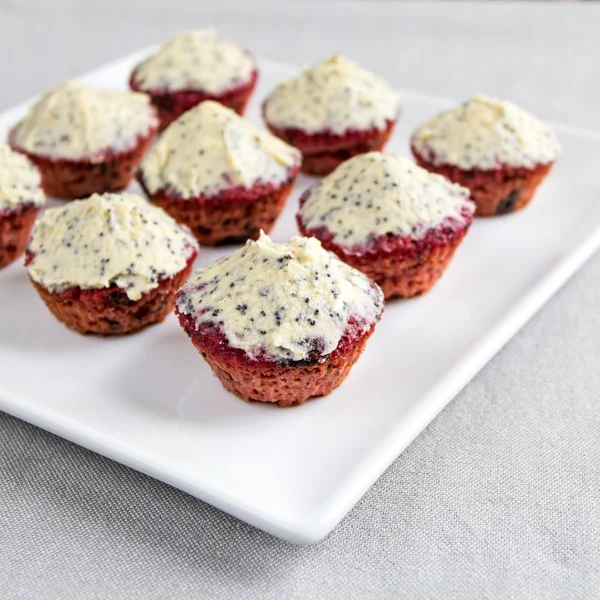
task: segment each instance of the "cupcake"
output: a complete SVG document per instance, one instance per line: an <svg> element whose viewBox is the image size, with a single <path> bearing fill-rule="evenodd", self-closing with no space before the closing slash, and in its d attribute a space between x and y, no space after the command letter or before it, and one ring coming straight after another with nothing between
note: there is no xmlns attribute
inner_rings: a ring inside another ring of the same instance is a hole
<svg viewBox="0 0 600 600"><path fill-rule="evenodd" d="M43 187L47 194L68 199L83 197L96 192L118 191L126 187L157 129L158 121L155 111L146 95L138 93L96 89L78 82L65 82L41 97L24 118L14 127L9 136L9 143L14 150L26 154L41 172Z"/></svg>
<svg viewBox="0 0 600 600"><path fill-rule="evenodd" d="M38 213L38 208L44 203L45 199L41 186L41 178L35 166L24 156L14 152L6 145L0 143L0 268L5 267L23 254L28 243L31 230Z"/></svg>
<svg viewBox="0 0 600 600"><path fill-rule="evenodd" d="M245 121L233 111L216 102L206 101L182 115L166 129L143 160L138 176L140 183L152 200L180 222L188 226L201 244L214 245L244 241L250 238L257 238L261 229L267 232L272 228L284 205L299 171L301 156L296 149Z"/></svg>
<svg viewBox="0 0 600 600"><path fill-rule="evenodd" d="M303 171L310 174L323 175L328 174L344 161L356 155L382 149L390 136L400 113L399 95L386 81L342 56L333 56L310 68L305 69L295 78L280 84L265 101L263 108L264 118L269 129L277 136L300 149L303 154Z"/></svg>
<svg viewBox="0 0 600 600"><path fill-rule="evenodd" d="M473 99L438 115L418 128L411 139L412 151L419 165L470 189L471 197L476 204L478 215L487 216L504 214L519 210L530 202L538 186L548 173L561 151L560 144L552 130L529 113L514 104L480 95L476 95Z"/></svg>
<svg viewBox="0 0 600 600"><path fill-rule="evenodd" d="M176 295L176 313L184 330L225 388L244 400L277 403L281 406L297 405L312 397L327 395L341 384L360 355L383 310L383 295L379 287L358 271L341 262L315 239L294 237L289 243L277 244L262 232L257 241L250 241L240 250L195 273Z"/></svg>
<svg viewBox="0 0 600 600"><path fill-rule="evenodd" d="M159 51L136 66L130 77L130 86L133 90L148 93L159 113L161 130L165 128L187 110L206 100L214 100L242 114L255 87L258 75L256 63L249 52L229 41L219 38L215 30L197 30L178 34L164 45Z"/></svg>
<svg viewBox="0 0 600 600"><path fill-rule="evenodd" d="M302 235L315 237L321 241L323 247L333 252L343 261L365 273L381 287L386 297L410 297L427 292L444 272L472 222L475 207L469 199L468 190L419 167L409 160L396 155L373 152L355 157L341 165L331 174L309 188L301 198L297 221Z"/></svg>
<svg viewBox="0 0 600 600"><path fill-rule="evenodd" d="M195 239L163 211L133 194L104 194L73 202L63 207L48 209L36 223L26 255L26 264L32 283L52 314L67 326L82 334L89 333L108 335L131 333L163 320L174 307L174 294L190 274L198 249Z"/></svg>

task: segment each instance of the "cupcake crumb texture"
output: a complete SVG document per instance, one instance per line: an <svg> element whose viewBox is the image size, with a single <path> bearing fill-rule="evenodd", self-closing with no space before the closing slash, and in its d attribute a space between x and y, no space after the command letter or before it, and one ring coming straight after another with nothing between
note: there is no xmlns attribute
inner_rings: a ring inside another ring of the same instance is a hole
<svg viewBox="0 0 600 600"><path fill-rule="evenodd" d="M528 112L512 103L476 94L474 98L456 107L441 113L418 128L412 139L413 148L425 159L435 165L448 165L467 170L474 169L490 170L508 166L530 168L538 164L546 164L555 160L561 154L561 147L555 134L551 129Z"/></svg>
<svg viewBox="0 0 600 600"><path fill-rule="evenodd" d="M31 153L55 159L80 160L102 160L103 151L124 152L137 145L139 136L146 136L159 122L147 95L143 93L96 89L79 82L68 81L43 95L13 131L11 138L11 145Z"/></svg>
<svg viewBox="0 0 600 600"><path fill-rule="evenodd" d="M269 124L282 129L293 128L312 134L326 131L339 135L351 130L384 129L387 121L394 120L398 117L400 105L400 96L385 80L344 57L336 54L313 67L304 69L298 77L280 84L265 101L265 118Z"/></svg>
<svg viewBox="0 0 600 600"><path fill-rule="evenodd" d="M237 187L250 188L257 182L281 184L288 179L290 168L300 163L301 155L299 151L267 132L260 130L229 109L214 101L205 101L185 113L167 128L145 157L140 168L144 184L151 194L161 190L168 190L184 199L216 195L223 190Z"/></svg>
<svg viewBox="0 0 600 600"><path fill-rule="evenodd" d="M146 292L158 287L160 280L171 277L186 267L189 257L198 246L194 238L161 209L153 206L135 194L95 194L89 198L71 202L63 207L48 209L36 223L28 251L32 258L27 267L30 275L35 281L51 291L58 291L70 287L79 287L83 289L106 288L114 284L125 291L130 300L137 300Z"/></svg>
<svg viewBox="0 0 600 600"><path fill-rule="evenodd" d="M255 64L250 54L236 44L218 37L217 32L211 28L180 33L170 40L155 54L145 60L136 67L134 75L136 83L140 88L149 91L198 91L218 95L226 92L250 80Z"/></svg>
<svg viewBox="0 0 600 600"><path fill-rule="evenodd" d="M428 230L445 221L461 225L465 223L466 215L474 213L474 205L469 199L469 190L421 168L408 159L392 154L372 152L349 159L328 176L309 189L299 213L304 226L307 230L325 228L333 235L334 243L347 248L363 245L385 235L409 236L416 240L424 237Z"/></svg>
<svg viewBox="0 0 600 600"><path fill-rule="evenodd" d="M289 243L282 244L276 243L263 233L257 241L248 241L244 248L195 273L182 288L176 302L180 313L193 316L197 328L206 323L222 328L230 346L244 350L249 356L257 358L264 356L278 360L303 360L315 355L326 356L335 350L351 319L355 319L362 330L367 331L379 318L383 308L383 296L380 289L363 274L342 262L332 254L323 249L319 241L313 238L294 237Z"/></svg>
<svg viewBox="0 0 600 600"><path fill-rule="evenodd" d="M26 156L15 152L7 144L0 144L0 210L16 208L18 206L31 204L38 207L44 203L45 196L41 188L41 177L37 169Z"/></svg>

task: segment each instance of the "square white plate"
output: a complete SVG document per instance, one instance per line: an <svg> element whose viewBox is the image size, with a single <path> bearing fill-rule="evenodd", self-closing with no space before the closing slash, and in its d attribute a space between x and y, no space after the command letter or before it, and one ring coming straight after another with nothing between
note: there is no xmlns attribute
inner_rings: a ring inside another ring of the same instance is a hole
<svg viewBox="0 0 600 600"><path fill-rule="evenodd" d="M474 375L600 245L599 134L556 125L565 152L530 207L518 215L476 221L444 277L428 296L389 303L383 318L348 380L334 394L292 409L245 403L224 391L171 315L165 323L129 337L106 339L81 336L66 329L51 316L33 290L21 263L0 271L0 409L175 486L277 536L295 543L314 543L331 531L379 476ZM453 102L405 91L404 114L387 149L409 155L408 135L419 123ZM93 85L124 88L131 68L149 49L89 73L82 79ZM247 117L260 124L259 103L278 80L295 74L296 67L260 60L261 78ZM297 233L294 220L298 195L311 181L302 176L272 234L280 242ZM9 127L26 111L26 103L0 115L0 135L4 138ZM208 264L232 249L202 249L197 265Z"/></svg>

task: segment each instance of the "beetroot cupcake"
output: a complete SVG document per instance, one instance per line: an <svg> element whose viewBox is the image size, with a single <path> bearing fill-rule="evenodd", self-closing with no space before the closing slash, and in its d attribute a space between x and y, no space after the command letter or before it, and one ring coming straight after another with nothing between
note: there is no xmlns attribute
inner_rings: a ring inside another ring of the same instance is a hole
<svg viewBox="0 0 600 600"><path fill-rule="evenodd" d="M467 190L419 167L407 159L394 155L373 152L356 157L346 162L325 178L308 189L301 198L297 220L301 234L318 238L325 248L332 251L343 261L365 273L381 287L386 297L410 297L427 292L444 272L472 222L474 207Z"/></svg>
<svg viewBox="0 0 600 600"><path fill-rule="evenodd" d="M32 107L26 117L15 126L8 137L12 149L27 155L38 168L42 176L42 185L47 194L68 199L84 197L93 193L121 190L128 185L138 164L157 129L158 121L155 111L146 95L138 93L96 89L77 82L66 82L47 93Z"/></svg>
<svg viewBox="0 0 600 600"><path fill-rule="evenodd" d="M151 56L136 66L130 77L130 86L133 90L144 92L150 95L160 117L160 129L162 130L186 111L206 100L215 100L242 115L256 84L258 73L256 64L250 53L231 42L218 37L214 30L197 30L178 34L165 44L155 55Z"/></svg>
<svg viewBox="0 0 600 600"><path fill-rule="evenodd" d="M245 247L207 267L197 271L176 295L176 313L184 330L225 388L244 400L277 403L281 406L297 405L312 397L327 395L341 384L360 355L383 310L383 295L379 287L358 271L341 262L315 239L295 237L287 244L275 244L264 233L257 241L248 241Z"/></svg>
<svg viewBox="0 0 600 600"><path fill-rule="evenodd" d="M296 149L245 121L233 111L213 101L207 101L190 110L169 126L150 150L142 163L138 176L140 183L154 202L176 219L190 228L201 244L213 245L237 242L258 237L260 230L268 231L272 228L284 205L299 171L301 156Z"/></svg>
<svg viewBox="0 0 600 600"><path fill-rule="evenodd" d="M195 239L163 211L138 196L130 194L104 194L73 202L63 207L47 210L35 225L26 256L26 264L32 283L52 314L67 326L83 334L88 333L108 335L131 333L163 320L173 309L175 292L189 276L198 250Z"/></svg>
<svg viewBox="0 0 600 600"><path fill-rule="evenodd" d="M41 178L35 166L24 156L14 152L6 145L2 144L0 148L0 268L5 267L23 254L28 243L31 230L37 216L39 207L44 203L45 199L41 186Z"/></svg>
<svg viewBox="0 0 600 600"><path fill-rule="evenodd" d="M310 174L326 175L344 161L356 155L382 149L389 138L400 113L399 95L387 82L342 56L334 56L310 68L303 70L299 76L279 85L266 100L263 107L264 118L269 129L276 135L301 150L303 154L303 171Z"/></svg>
<svg viewBox="0 0 600 600"><path fill-rule="evenodd" d="M478 95L471 100L438 115L418 128L411 140L413 153L419 165L470 189L472 198L477 207L477 215L487 216L504 214L519 210L530 202L538 186L548 173L561 151L560 144L552 130L529 113L512 103Z"/></svg>

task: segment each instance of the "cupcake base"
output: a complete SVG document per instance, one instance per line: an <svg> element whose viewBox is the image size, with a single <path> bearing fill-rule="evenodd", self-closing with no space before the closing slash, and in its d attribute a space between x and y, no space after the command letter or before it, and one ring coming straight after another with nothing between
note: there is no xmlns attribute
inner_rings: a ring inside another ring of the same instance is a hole
<svg viewBox="0 0 600 600"><path fill-rule="evenodd" d="M163 279L156 288L144 294L139 300L133 301L128 298L125 291L115 285L101 289L82 289L78 287L72 287L59 291L52 291L30 278L34 287L52 314L69 328L82 334L117 335L133 333L153 324L162 322L173 309L175 293L190 275L197 252L195 250L188 260L186 267L171 278Z"/></svg>
<svg viewBox="0 0 600 600"><path fill-rule="evenodd" d="M136 145L130 150L122 152L102 151L100 160L78 160L54 159L26 151L11 143L12 149L26 155L38 168L42 177L42 186L46 194L65 199L75 199L88 197L94 193L116 192L126 188L132 179L136 169L157 130L153 129L146 136L138 138Z"/></svg>
<svg viewBox="0 0 600 600"><path fill-rule="evenodd" d="M139 181L151 200L179 222L188 226L201 245L212 246L244 242L249 239L257 239L262 229L266 234L272 229L284 206L287 198L291 192L298 172L298 167L292 171L287 182L278 186L271 184L257 184L250 189L236 188L225 191L217 196L183 199L165 189L150 195L141 177Z"/></svg>
<svg viewBox="0 0 600 600"><path fill-rule="evenodd" d="M246 402L257 401L277 404L282 407L297 406L311 398L328 395L342 383L361 354L375 326L364 332L360 331L354 323L349 323L348 327L335 350L322 361L289 361L285 363L279 363L263 359L252 359L244 351L231 347L222 331L214 326L206 325L197 330L192 317L175 311L183 328L189 335L193 344L209 365L213 373L221 382L225 388Z"/></svg>
<svg viewBox="0 0 600 600"><path fill-rule="evenodd" d="M38 214L38 208L32 204L26 204L14 208L0 210L0 269L11 263L24 253L29 242L31 231Z"/></svg>
<svg viewBox="0 0 600 600"><path fill-rule="evenodd" d="M254 70L248 82L239 85L221 94L211 94L198 91L188 90L170 92L162 90L143 89L137 81L135 70L131 75L129 84L132 90L149 94L153 104L157 110L160 122L159 131L163 131L172 122L184 113L202 102L208 100L213 100L230 108L240 115L244 114L248 102L255 88L258 77L258 71Z"/></svg>
<svg viewBox="0 0 600 600"><path fill-rule="evenodd" d="M332 234L324 228L317 230L304 228L300 215L297 219L299 228L303 236L313 236L320 240L324 248L334 253L343 261L364 273L381 287L386 300L396 297L408 298L427 293L439 279L448 266L469 228L472 221L472 214L466 211L463 213L466 223L449 220L428 231L424 238L418 239L391 235L378 238L364 247L345 248L334 243Z"/></svg>
<svg viewBox="0 0 600 600"><path fill-rule="evenodd" d="M381 151L387 142L392 133L397 120L388 120L384 129L372 129L364 131L353 130L341 135L336 135L326 132L315 134L308 134L298 129L282 129L267 123L269 130L278 137L299 149L303 153L302 171L308 174L317 175L327 175L345 161L357 155L373 151Z"/></svg>
<svg viewBox="0 0 600 600"><path fill-rule="evenodd" d="M413 148L412 151L418 165L430 171L444 176L452 181L470 189L472 199L476 205L476 216L488 216L508 214L522 209L531 201L537 188L550 171L553 163L539 164L532 168L506 166L495 170L465 170L448 165L435 165L429 162Z"/></svg>

